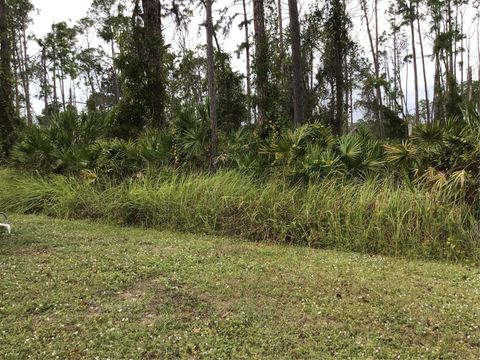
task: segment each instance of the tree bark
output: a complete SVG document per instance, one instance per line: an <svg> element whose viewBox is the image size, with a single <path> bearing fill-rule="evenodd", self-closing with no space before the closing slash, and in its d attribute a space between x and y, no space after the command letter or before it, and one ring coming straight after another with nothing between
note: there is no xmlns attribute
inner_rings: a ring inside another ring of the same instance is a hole
<svg viewBox="0 0 480 360"><path fill-rule="evenodd" d="M424 89L425 94L426 110L427 123L431 123L430 104L429 98L428 85L426 71L425 57L424 52L423 43L420 25L420 18L418 10L418 4L417 6L417 21L418 33L420 48L422 64L423 73Z"/></svg>
<svg viewBox="0 0 480 360"><path fill-rule="evenodd" d="M43 45L42 50L42 54L41 56L43 76L42 79L42 88L44 103L45 112L45 116L48 118L49 113L48 94L48 86L47 67L46 50L45 45Z"/></svg>
<svg viewBox="0 0 480 360"><path fill-rule="evenodd" d="M265 29L264 0L253 0L254 11L255 51L256 84L256 92L258 111L257 121L259 126L261 126L265 123L266 115L268 75L268 44Z"/></svg>
<svg viewBox="0 0 480 360"><path fill-rule="evenodd" d="M13 99L13 92L11 80L10 46L8 34L7 15L8 9L5 0L0 0L0 145L3 151L0 155L0 158L8 157L15 140L15 128L17 124L14 114Z"/></svg>
<svg viewBox="0 0 480 360"><path fill-rule="evenodd" d="M164 66L163 62L164 58L163 40L161 14L161 4L159 0L142 0L144 27L144 31L146 51L146 65L148 77L148 89L151 102L152 120L154 128L162 128L166 125L165 108L165 100L166 94L164 70Z"/></svg>
<svg viewBox="0 0 480 360"><path fill-rule="evenodd" d="M247 9L246 4L246 0L242 0L244 20L245 40L246 62L246 74L247 96L248 122L251 123L252 119L251 118L251 80L250 47L250 42L248 22Z"/></svg>
<svg viewBox="0 0 480 360"><path fill-rule="evenodd" d="M217 161L216 157L217 149L217 106L216 99L215 76L214 56L213 39L213 31L212 0L206 0L206 11L207 19L206 23L207 45L207 60L208 82L209 105L211 128L211 146L210 161L211 169L214 173L217 169Z"/></svg>
<svg viewBox="0 0 480 360"><path fill-rule="evenodd" d="M29 58L27 50L27 43L26 36L24 28L22 35L23 63L24 61L23 71L24 73L23 78L25 99L25 103L27 118L27 123L29 126L33 125L32 113L31 110L30 87L30 75Z"/></svg>
<svg viewBox="0 0 480 360"><path fill-rule="evenodd" d="M115 59L116 55L115 52L115 44L113 38L111 41L111 46L112 66L112 75L114 84L114 88L115 102L118 103L120 99L120 89L118 77L118 73L115 64Z"/></svg>
<svg viewBox="0 0 480 360"><path fill-rule="evenodd" d="M410 3L409 16L410 28L411 32L412 56L413 60L414 80L414 84L415 106L415 119L418 124L419 121L419 101L418 80L417 63L416 52L415 35L414 22L414 18L416 13L414 10L414 2L411 0Z"/></svg>
<svg viewBox="0 0 480 360"><path fill-rule="evenodd" d="M375 112L378 130L378 134L381 139L385 137L384 131L383 116L383 108L381 91L381 87L379 83L380 71L378 55L378 47L379 43L378 38L378 13L377 4L378 0L375 0L374 8L376 24L375 25L376 30L375 35L376 42L374 44L372 32L370 28L370 24L367 11L366 0L360 0L360 4L364 14L364 18L366 25L372 56L374 64L375 78L376 104L377 108Z"/></svg>
<svg viewBox="0 0 480 360"><path fill-rule="evenodd" d="M293 83L294 120L295 127L303 124L305 120L304 107L304 86L303 65L301 53L300 32L299 16L298 13L297 0L288 0L289 7L291 39L292 61Z"/></svg>
<svg viewBox="0 0 480 360"><path fill-rule="evenodd" d="M55 112L59 111L58 110L58 105L57 86L57 67L56 50L55 41L54 41L52 46L53 46L52 50L53 56L53 60L52 58L53 64L53 70L52 68L53 74L53 102L55 106Z"/></svg>
<svg viewBox="0 0 480 360"><path fill-rule="evenodd" d="M283 0L278 0L277 4L278 8L278 30L279 32L280 50L281 61L283 65L283 63L285 52L284 40L283 25L282 1Z"/></svg>
<svg viewBox="0 0 480 360"><path fill-rule="evenodd" d="M11 41L13 45L13 51L11 51L11 65L12 69L11 70L13 77L14 98L15 110L15 117L20 118L20 101L19 78L19 73L21 73L21 69L19 72L19 62L18 45L16 37L15 31L13 31Z"/></svg>

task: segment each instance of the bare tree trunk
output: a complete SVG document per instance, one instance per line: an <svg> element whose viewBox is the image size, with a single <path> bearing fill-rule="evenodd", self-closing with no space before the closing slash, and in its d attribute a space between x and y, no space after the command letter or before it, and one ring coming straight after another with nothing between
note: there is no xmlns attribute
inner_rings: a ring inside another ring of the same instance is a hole
<svg viewBox="0 0 480 360"><path fill-rule="evenodd" d="M353 107L353 86L350 86L349 92L350 96L351 111L350 112L350 120L352 128L353 128L354 124L354 120Z"/></svg>
<svg viewBox="0 0 480 360"><path fill-rule="evenodd" d="M422 64L423 73L424 89L425 95L426 111L427 123L431 123L430 105L429 98L428 85L426 72L426 68L424 50L422 37L421 30L420 18L418 8L418 4L417 6L417 21L418 33L420 48Z"/></svg>
<svg viewBox="0 0 480 360"><path fill-rule="evenodd" d="M58 105L57 86L57 65L56 46L54 41L52 46L53 46L52 50L53 56L53 70L52 68L53 74L53 100L55 107L55 111L58 111Z"/></svg>
<svg viewBox="0 0 480 360"><path fill-rule="evenodd" d="M33 125L32 113L31 110L30 87L29 88L30 82L30 77L29 58L27 50L27 44L25 30L24 28L22 35L23 60L24 62L24 83L25 103L27 118L27 122L29 126Z"/></svg>
<svg viewBox="0 0 480 360"><path fill-rule="evenodd" d="M253 0L254 11L255 49L256 84L258 112L258 125L262 126L265 122L266 116L268 72L268 46L265 28L264 5L264 0Z"/></svg>
<svg viewBox="0 0 480 360"><path fill-rule="evenodd" d="M472 100L472 69L469 65L468 67L467 74L467 101L469 105L471 104Z"/></svg>
<svg viewBox="0 0 480 360"><path fill-rule="evenodd" d="M217 149L217 107L216 100L215 77L213 38L212 0L206 0L206 11L207 19L206 23L207 43L207 55L208 77L208 86L209 104L211 127L211 168L214 173L217 168L217 161L216 157Z"/></svg>
<svg viewBox="0 0 480 360"><path fill-rule="evenodd" d="M294 124L297 126L303 124L305 120L304 105L304 88L303 65L301 54L300 33L300 28L297 3L297 0L288 0L290 20L291 42L292 55L293 87L294 115Z"/></svg>
<svg viewBox="0 0 480 360"><path fill-rule="evenodd" d="M161 10L161 4L159 0L142 0L144 26L145 44L147 50L145 59L148 72L148 86L150 95L153 125L154 127L161 128L166 125L165 108L165 102L166 92L164 74L164 66L163 62L164 58Z"/></svg>
<svg viewBox="0 0 480 360"><path fill-rule="evenodd" d="M15 118L12 97L13 93L11 79L10 46L8 35L7 18L7 13L8 9L5 0L0 0L0 115L0 133L2 152L0 156L4 155L8 156L15 140L15 128L18 122Z"/></svg>
<svg viewBox="0 0 480 360"><path fill-rule="evenodd" d="M461 85L461 89L463 94L464 86L464 38L462 35L461 40L461 51L460 70L461 71L460 75L461 81L460 79ZM462 11L461 16L461 22L460 33L463 34L463 27L464 15ZM467 70L468 72L468 67Z"/></svg>
<svg viewBox="0 0 480 360"><path fill-rule="evenodd" d="M408 87L409 81L408 83L409 77L409 69L408 62L406 67L405 86L405 94L404 99L406 111L407 118L409 116L408 97L408 93L409 85ZM407 51L407 58L408 56L409 55Z"/></svg>
<svg viewBox="0 0 480 360"><path fill-rule="evenodd" d="M414 75L414 83L415 105L415 119L416 123L419 123L419 117L420 119L419 110L419 102L418 79L417 65L416 50L415 38L414 19L415 13L414 8L414 1L410 0L410 28L411 32L412 50L413 65Z"/></svg>
<svg viewBox="0 0 480 360"><path fill-rule="evenodd" d="M49 114L48 93L48 79L47 72L48 72L47 68L46 49L44 45L42 48L42 69L43 73L42 82L42 88L44 101L45 115L47 118Z"/></svg>
<svg viewBox="0 0 480 360"><path fill-rule="evenodd" d="M282 4L282 0L278 0L278 28L279 32L280 48L280 54L282 63L283 65L283 57L285 54L284 38L283 27L283 21Z"/></svg>
<svg viewBox="0 0 480 360"><path fill-rule="evenodd" d="M0 0L0 61L1 61L0 65L0 69L2 77L6 77L10 75L10 52L8 35L7 20L7 9L6 5L5 0Z"/></svg>
<svg viewBox="0 0 480 360"><path fill-rule="evenodd" d="M14 100L15 98L15 113L17 118L20 118L20 95L18 73L19 75L19 64L18 43L16 39L15 32L14 32L12 37L13 49L11 56L12 56L11 60L13 76Z"/></svg>
<svg viewBox="0 0 480 360"><path fill-rule="evenodd" d="M246 2L246 0L242 0L244 20L245 39L246 61L246 74L247 96L248 122L250 123L252 122L251 113L251 75L250 52L250 41L248 21Z"/></svg>
<svg viewBox="0 0 480 360"><path fill-rule="evenodd" d="M476 35L477 39L477 61L479 65L480 63L480 11L477 11ZM478 99L477 97L477 111L480 113L480 90L478 95L479 97ZM478 79L477 79L480 83L480 65L478 68Z"/></svg>
<svg viewBox="0 0 480 360"><path fill-rule="evenodd" d="M62 100L63 109L65 112L66 108L65 87L65 85L64 81L65 77L63 69L63 63L60 59L60 75L61 77L59 81L60 88Z"/></svg>
<svg viewBox="0 0 480 360"><path fill-rule="evenodd" d="M377 5L378 0L375 0L374 7L376 24L375 25L376 30L375 33L376 45L374 45L373 37L372 32L370 28L370 23L368 15L366 0L359 0L362 9L364 14L364 18L366 25L372 56L374 64L375 77L376 103L377 108L375 112L376 119L378 128L378 134L380 138L385 138L383 119L383 106L382 102L381 87L379 83L380 72L378 54L378 47L379 43L378 38L378 10Z"/></svg>
<svg viewBox="0 0 480 360"><path fill-rule="evenodd" d="M112 66L112 73L114 85L114 88L115 102L118 103L120 99L120 90L118 78L118 73L115 64L115 56L116 58L115 49L115 44L113 38L111 41L111 46Z"/></svg>

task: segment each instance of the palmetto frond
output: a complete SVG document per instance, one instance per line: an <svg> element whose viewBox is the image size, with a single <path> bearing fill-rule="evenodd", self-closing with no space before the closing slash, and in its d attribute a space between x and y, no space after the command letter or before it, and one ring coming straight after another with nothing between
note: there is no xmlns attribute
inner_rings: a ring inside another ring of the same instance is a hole
<svg viewBox="0 0 480 360"><path fill-rule="evenodd" d="M386 156L387 161L391 163L396 166L400 166L406 168L410 168L417 164L419 158L418 149L411 141L405 140L398 144L388 144L384 145Z"/></svg>

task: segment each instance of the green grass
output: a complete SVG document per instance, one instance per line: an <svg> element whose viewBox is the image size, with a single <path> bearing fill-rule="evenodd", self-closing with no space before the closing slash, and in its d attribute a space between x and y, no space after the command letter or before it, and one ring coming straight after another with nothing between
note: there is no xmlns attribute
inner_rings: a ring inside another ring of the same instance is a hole
<svg viewBox="0 0 480 360"><path fill-rule="evenodd" d="M248 242L240 239L126 228L90 222L57 220L41 216L14 215L11 219L15 227L13 236L0 236L0 359L48 358L155 359L169 358L252 359L356 358L367 359L480 359L480 271L478 267L354 254L325 250Z"/></svg>
<svg viewBox="0 0 480 360"><path fill-rule="evenodd" d="M79 179L60 176L44 178L2 170L0 174L0 209L13 212L42 214L65 219L92 219L119 225L131 225L177 231L242 237L257 241L306 245L313 247L415 258L471 262L480 264L480 245L474 212L470 206L443 198L441 194L418 189L413 190L395 184L391 181L363 182L326 180L306 186L291 186L280 180L272 180L265 183L235 172L221 172L217 174L173 175L135 180L130 179L118 184L104 183L98 179L93 183Z"/></svg>

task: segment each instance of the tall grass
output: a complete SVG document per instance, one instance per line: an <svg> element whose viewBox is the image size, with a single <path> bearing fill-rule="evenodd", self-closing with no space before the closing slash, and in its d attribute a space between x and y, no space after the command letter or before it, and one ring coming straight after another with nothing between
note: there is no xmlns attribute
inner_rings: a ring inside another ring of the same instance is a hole
<svg viewBox="0 0 480 360"><path fill-rule="evenodd" d="M422 190L412 191L388 181L377 182L373 181L362 182L325 180L306 186L289 186L283 181L258 182L251 177L234 172L222 172L215 175L176 175L130 180L117 184L83 182L79 179L60 176L44 178L3 170L0 174L0 208L10 211L45 214L56 217L96 219L123 225L136 225L163 229L240 236L255 240L301 244L317 247L417 258L480 261L480 252L474 214L470 207L459 202L454 203L435 193Z"/></svg>

